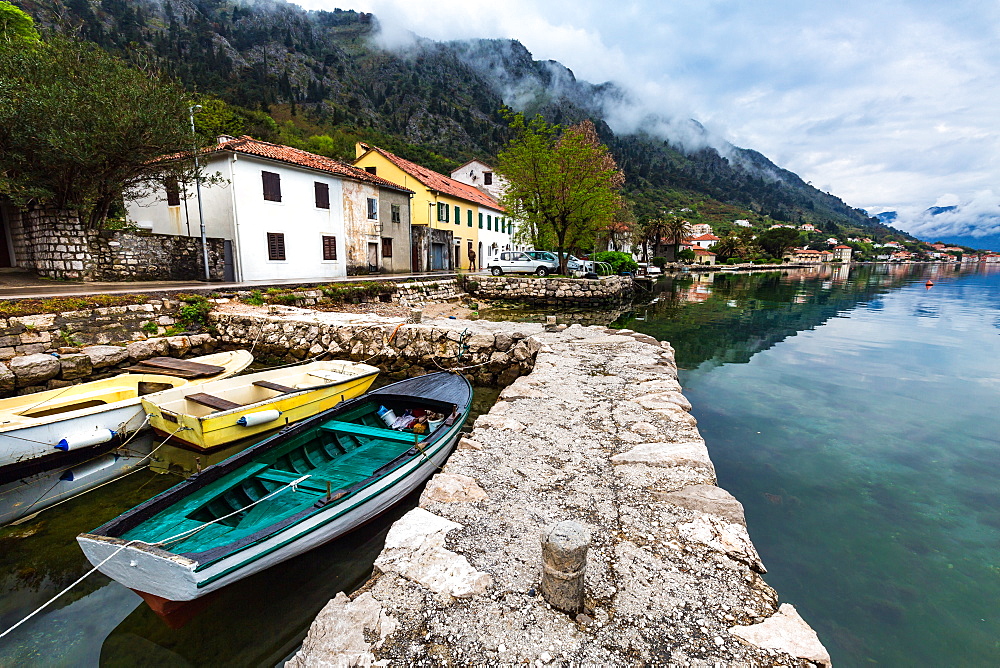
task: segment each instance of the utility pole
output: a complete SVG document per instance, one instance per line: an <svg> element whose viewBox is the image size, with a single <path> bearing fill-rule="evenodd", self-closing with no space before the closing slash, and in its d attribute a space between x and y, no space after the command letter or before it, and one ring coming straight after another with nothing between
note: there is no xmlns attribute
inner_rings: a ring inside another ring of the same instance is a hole
<svg viewBox="0 0 1000 668"><path fill-rule="evenodd" d="M202 244L205 278L206 282L211 280L205 220L204 219L202 197L200 187L200 164L198 156L197 137L194 124L194 113L202 110L202 105L193 105L189 107L189 114L192 136L192 142L195 167L195 174L196 194L198 202L201 240Z"/></svg>

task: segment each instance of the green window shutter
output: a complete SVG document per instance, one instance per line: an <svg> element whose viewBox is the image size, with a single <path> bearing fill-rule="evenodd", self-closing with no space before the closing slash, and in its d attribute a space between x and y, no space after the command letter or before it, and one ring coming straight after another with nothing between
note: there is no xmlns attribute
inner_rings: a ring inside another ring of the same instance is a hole
<svg viewBox="0 0 1000 668"><path fill-rule="evenodd" d="M460 207L456 205L455 207L454 205L454 216L456 225L461 225Z"/></svg>
<svg viewBox="0 0 1000 668"><path fill-rule="evenodd" d="M489 214L487 214L487 230L492 230L492 216Z"/></svg>
<svg viewBox="0 0 1000 668"><path fill-rule="evenodd" d="M483 229L483 216L484 214L480 212L478 215L478 225L479 229Z"/></svg>
<svg viewBox="0 0 1000 668"><path fill-rule="evenodd" d="M467 219L468 227L473 227L473 212L471 209L467 210Z"/></svg>

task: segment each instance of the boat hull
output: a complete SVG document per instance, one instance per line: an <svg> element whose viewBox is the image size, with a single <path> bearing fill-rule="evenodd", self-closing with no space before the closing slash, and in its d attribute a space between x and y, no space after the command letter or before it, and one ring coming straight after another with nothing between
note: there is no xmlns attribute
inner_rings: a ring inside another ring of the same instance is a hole
<svg viewBox="0 0 1000 668"><path fill-rule="evenodd" d="M97 435L113 431L120 435L129 434L145 426L145 416L140 393L145 388L173 388L191 384L188 380L172 376L149 374L123 374L115 377L19 397L0 399L0 480L34 473L24 466L44 457L55 468L61 465L65 454L55 447L63 440L85 442L98 439ZM246 351L233 351L205 356L192 360L224 367L225 371L217 377L225 377L242 371L253 359ZM111 442L115 436L110 437L82 447L92 447Z"/></svg>
<svg viewBox="0 0 1000 668"><path fill-rule="evenodd" d="M105 574L133 590L175 602L191 601L312 549L347 533L371 520L394 505L425 482L444 464L460 437L462 424L457 421L430 451L416 457L363 491L345 507L337 504L263 540L202 567L197 561L141 543L130 544L125 540L86 533L78 537L78 541L87 558Z"/></svg>
<svg viewBox="0 0 1000 668"><path fill-rule="evenodd" d="M368 390L379 372L377 367L347 362L315 362L296 369L288 369L277 372L262 372L198 386L198 391L223 398L257 399L263 395L274 395L227 410L216 411L186 402L184 396L189 390L167 391L143 398L142 402L153 429L159 434L173 441L198 450L213 450L252 436L260 435L313 416L332 408L341 402L360 396ZM355 375L336 383L324 382L321 377L313 376L315 389L301 388L294 392L282 393L254 386L255 381L286 377L286 383L296 383L311 375L310 368L320 372L332 369L351 370ZM254 422L253 416L264 416L264 421ZM200 414L185 411L201 408Z"/></svg>

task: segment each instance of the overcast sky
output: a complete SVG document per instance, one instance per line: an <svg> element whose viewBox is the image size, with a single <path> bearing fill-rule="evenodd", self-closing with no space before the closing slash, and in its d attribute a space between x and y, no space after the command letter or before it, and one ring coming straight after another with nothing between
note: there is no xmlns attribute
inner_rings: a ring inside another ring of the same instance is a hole
<svg viewBox="0 0 1000 668"><path fill-rule="evenodd" d="M516 38L539 59L556 59L590 82L617 81L656 109L683 118L695 118L736 145L757 150L818 187L872 213L896 209L900 214L899 227L923 236L955 234L1000 234L1000 4L994 0L823 0L785 0L673 2L650 0L565 0L485 2L465 0L293 0L310 9L339 7L374 12L387 32L411 31L436 40L482 37ZM959 205L958 211L931 219L920 212L931 206Z"/></svg>

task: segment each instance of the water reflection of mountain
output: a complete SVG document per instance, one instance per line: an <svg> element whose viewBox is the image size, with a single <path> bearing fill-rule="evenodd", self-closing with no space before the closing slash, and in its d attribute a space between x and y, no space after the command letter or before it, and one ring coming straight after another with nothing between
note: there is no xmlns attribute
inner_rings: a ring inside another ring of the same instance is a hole
<svg viewBox="0 0 1000 668"><path fill-rule="evenodd" d="M815 328L828 320L861 304L876 301L880 295L908 283L925 280L929 275L939 282L956 273L951 267L913 265L859 265L855 266L825 266L808 269L747 274L716 273L664 278L655 285L658 300L645 306L639 306L618 320L615 325L640 331L671 343L675 349L678 366L693 369L706 361L717 363L746 363L755 354L801 331Z"/></svg>

